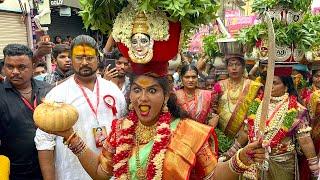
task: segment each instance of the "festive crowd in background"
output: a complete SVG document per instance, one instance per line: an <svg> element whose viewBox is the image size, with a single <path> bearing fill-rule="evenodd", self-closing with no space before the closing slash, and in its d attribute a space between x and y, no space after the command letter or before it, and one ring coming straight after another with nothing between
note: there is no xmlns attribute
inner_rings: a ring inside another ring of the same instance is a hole
<svg viewBox="0 0 320 180"><path fill-rule="evenodd" d="M76 37L71 46L65 44L41 43L35 54L44 54L52 48L53 71L48 73L42 57L35 63L32 51L27 46L16 44L9 44L4 50L5 59L1 68L3 80L1 84L1 154L7 155L13 163L10 174L13 179L74 179L75 174L78 179L90 179L89 175L84 171L78 159L71 155L75 150L70 151L64 144L63 139L35 129L32 118L32 113L37 105L41 103L43 97L47 101L63 102L75 105L80 113L77 125L83 131L81 136L88 139L87 144L93 152L98 153L103 144L97 145L90 129L95 126L96 115L100 126L106 128L105 132L101 129L102 140L106 139L106 133L111 131L113 118L125 117L130 91L137 91L130 82L132 71L128 58L124 57L115 46L101 56L98 52L93 38L83 35ZM180 53L180 64L169 66L167 92L175 95L177 104L185 114L181 117L187 117L200 123L215 128L213 135L216 146L211 146L212 154L216 159L208 158L214 163L227 161L235 155L237 151L255 138L255 133L257 114L261 113L261 103L263 95L263 86L266 76L266 65L262 61L257 63L250 69L245 63L243 55L234 55L226 56L226 65L223 73L216 73L214 66L204 69L206 57L195 58L188 53ZM308 67L301 64L297 64L289 68L276 68L271 101L269 107L269 116L276 119L270 119L270 146L268 179L295 179L300 172L301 179L307 179L318 176L318 159L316 155L319 150L319 103L320 93L316 90L320 89L319 69L317 65ZM103 102L95 101L98 93L102 97L109 95L113 97L118 110L118 114L106 113L103 109L107 106ZM93 49L94 57L77 57L76 43L80 44L85 43ZM82 81L90 84L92 90L83 90L75 76L84 76ZM257 166L250 166L243 174L248 177L256 171ZM183 136L194 136L192 130L184 132ZM26 82L31 82L30 87L20 90L20 86L24 86ZM149 129L142 129L142 133L147 132L146 138L152 134ZM83 74L88 73L96 79L86 79ZM11 141L20 137L23 138L23 142ZM254 158L254 152L248 150L247 154ZM100 103L96 110L90 108L95 107L95 103ZM32 164L23 164L28 161ZM211 75L215 78L208 79Z"/></svg>
<svg viewBox="0 0 320 180"><path fill-rule="evenodd" d="M139 11L140 4L135 1L129 1L129 5L120 12L114 21L112 32L104 47L99 47L95 38L87 35L54 37L52 42L40 41L34 51L22 44L8 44L3 50L4 59L1 63L0 102L0 179L25 180L57 180L124 179L140 180L145 179L219 179L263 179L268 180L319 179L320 119L320 63L315 61L306 63L293 61L293 55L282 61L277 60L270 67L271 56L262 56L252 63L242 49L239 40L220 41L233 49L225 51L220 47L220 58L211 55L205 50L195 53L183 49L181 44L183 24L194 23L194 18L174 20L174 13L162 6L162 11ZM203 8L202 14L199 19L210 10L216 12L217 4L205 1L199 4L194 0L194 7ZM273 76L270 82L270 68ZM267 95L269 87L271 95ZM268 107L264 107L266 100ZM264 49L260 48L262 54Z"/></svg>

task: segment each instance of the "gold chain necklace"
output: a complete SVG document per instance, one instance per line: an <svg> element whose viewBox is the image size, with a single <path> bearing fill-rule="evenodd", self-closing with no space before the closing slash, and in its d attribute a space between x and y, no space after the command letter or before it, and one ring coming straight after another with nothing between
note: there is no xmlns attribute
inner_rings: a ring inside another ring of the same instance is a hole
<svg viewBox="0 0 320 180"><path fill-rule="evenodd" d="M157 123L151 126L147 126L143 125L139 120L136 130L136 138L139 144L146 144L153 140L156 135L157 131L156 132Z"/></svg>
<svg viewBox="0 0 320 180"><path fill-rule="evenodd" d="M232 109L231 111L230 103L234 105L235 104L236 104L242 91L244 83L244 82L243 78L240 83L235 84L234 82L233 84L229 78L227 81L227 103L229 111L230 112L234 111ZM232 94L231 92L232 90Z"/></svg>
<svg viewBox="0 0 320 180"><path fill-rule="evenodd" d="M146 144L153 140L156 135L157 135L157 131L156 126L157 128L157 123L151 126L147 126L143 125L139 120L138 123L136 130L136 143L137 147L136 154L136 158L137 172L136 174L139 180L143 180L146 179L146 173L145 169L141 166L140 157L140 144Z"/></svg>
<svg viewBox="0 0 320 180"><path fill-rule="evenodd" d="M244 80L241 80L241 82L236 84L231 82L232 81L228 80L227 90L227 94L229 101L230 101L234 104L236 103L238 99L242 89L244 82Z"/></svg>
<svg viewBox="0 0 320 180"><path fill-rule="evenodd" d="M145 180L146 178L146 170L141 166L140 157L140 148L139 139L140 138L136 137L136 142L137 148L136 153L135 157L136 155L136 163L137 169L136 176L137 176L139 180Z"/></svg>

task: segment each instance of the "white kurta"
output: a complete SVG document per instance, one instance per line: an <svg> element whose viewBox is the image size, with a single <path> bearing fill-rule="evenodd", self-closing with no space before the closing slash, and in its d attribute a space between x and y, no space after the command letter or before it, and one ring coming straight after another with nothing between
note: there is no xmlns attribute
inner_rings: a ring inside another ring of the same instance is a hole
<svg viewBox="0 0 320 180"><path fill-rule="evenodd" d="M114 119L111 109L107 107L103 99L104 95L110 95L114 97L116 101L117 112L117 118L123 117L126 112L126 104L124 96L116 85L102 78L98 78L100 98L98 110L98 121L95 117L81 90L75 81L73 76L66 81L52 89L46 96L46 100L58 102L63 102L75 106L79 113L79 118L73 128L84 141L90 149L97 153L100 153L100 149L96 148L93 132L93 128L98 126L105 126L108 134L110 132L112 120ZM78 159L63 143L63 138L61 137L46 133L38 129L35 138L36 148L39 150L55 150L55 164L56 176L58 180L84 180L91 179L81 165ZM83 87L95 109L97 104L96 88L96 84L93 91Z"/></svg>

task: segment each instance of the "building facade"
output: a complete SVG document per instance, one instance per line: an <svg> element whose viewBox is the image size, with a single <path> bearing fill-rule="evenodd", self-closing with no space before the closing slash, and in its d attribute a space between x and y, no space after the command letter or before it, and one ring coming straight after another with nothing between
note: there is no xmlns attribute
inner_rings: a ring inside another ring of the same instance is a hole
<svg viewBox="0 0 320 180"><path fill-rule="evenodd" d="M0 59L3 59L3 49L7 44L12 43L16 43L28 45L28 41L32 41L28 38L27 25L27 20L23 14L19 2L16 0L7 0L0 4Z"/></svg>

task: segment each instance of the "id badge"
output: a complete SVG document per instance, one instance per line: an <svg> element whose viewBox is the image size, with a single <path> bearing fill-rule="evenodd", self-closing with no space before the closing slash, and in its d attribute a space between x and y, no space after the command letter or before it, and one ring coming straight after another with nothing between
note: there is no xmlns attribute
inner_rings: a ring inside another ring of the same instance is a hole
<svg viewBox="0 0 320 180"><path fill-rule="evenodd" d="M107 134L106 127L104 126L99 126L94 128L93 129L93 133L97 149L98 148L103 147L104 142L107 138Z"/></svg>

